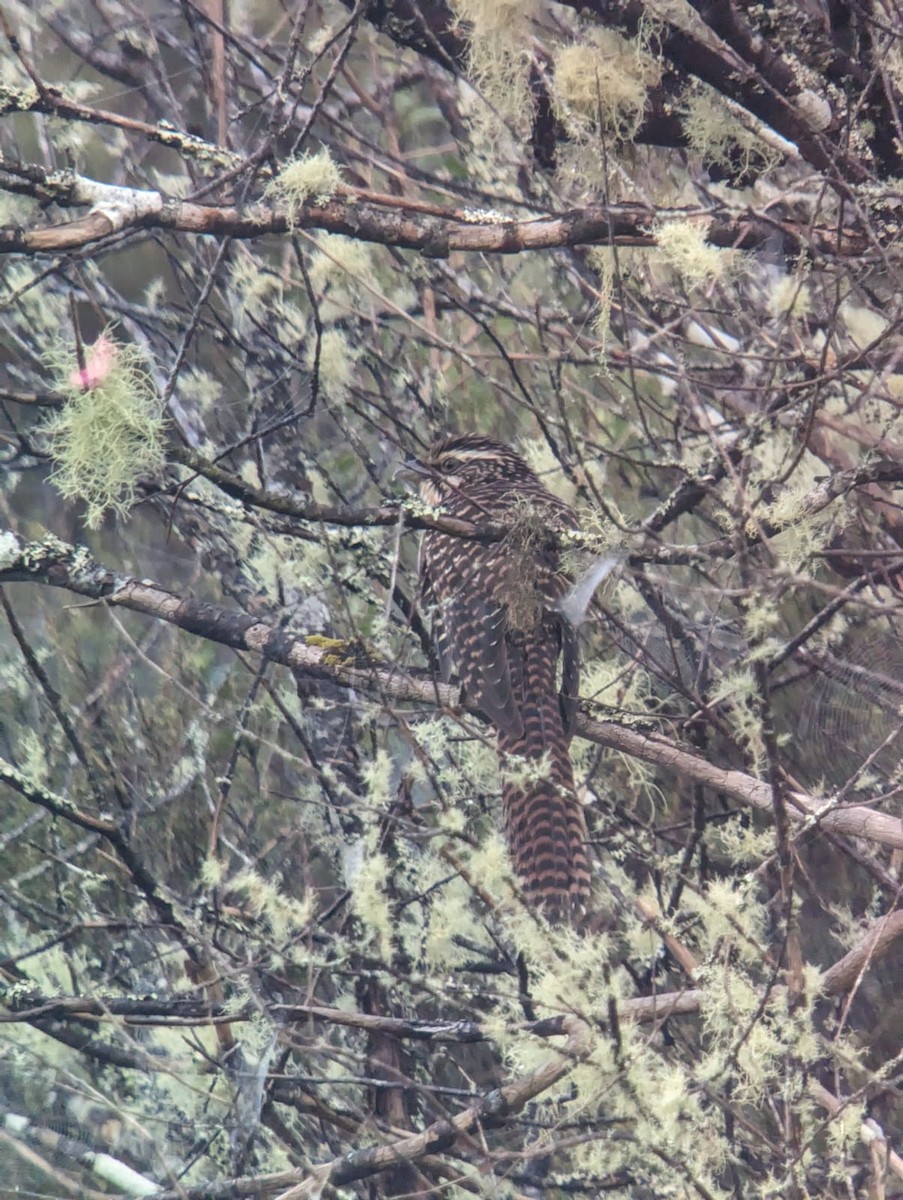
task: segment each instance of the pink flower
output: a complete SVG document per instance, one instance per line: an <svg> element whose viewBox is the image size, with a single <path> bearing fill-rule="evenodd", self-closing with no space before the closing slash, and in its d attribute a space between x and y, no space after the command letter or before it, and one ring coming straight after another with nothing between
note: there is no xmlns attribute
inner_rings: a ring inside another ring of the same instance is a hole
<svg viewBox="0 0 903 1200"><path fill-rule="evenodd" d="M86 357L85 366L70 373L67 380L71 386L86 390L90 390L102 384L115 365L117 357L117 349L113 341L105 335L101 335L89 349Z"/></svg>

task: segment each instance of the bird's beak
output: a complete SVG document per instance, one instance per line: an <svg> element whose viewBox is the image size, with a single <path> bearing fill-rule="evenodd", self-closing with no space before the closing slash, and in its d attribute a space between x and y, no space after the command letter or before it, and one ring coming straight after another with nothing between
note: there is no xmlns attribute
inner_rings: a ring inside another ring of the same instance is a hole
<svg viewBox="0 0 903 1200"><path fill-rule="evenodd" d="M408 482L412 483L417 481L422 477L430 474L429 469L423 465L420 461L414 458L409 458L398 465L393 472L393 479L400 479L404 482Z"/></svg>

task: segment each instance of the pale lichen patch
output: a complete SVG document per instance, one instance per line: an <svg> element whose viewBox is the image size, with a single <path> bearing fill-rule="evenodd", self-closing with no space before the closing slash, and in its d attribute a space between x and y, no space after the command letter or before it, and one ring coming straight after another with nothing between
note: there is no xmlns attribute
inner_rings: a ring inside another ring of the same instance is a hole
<svg viewBox="0 0 903 1200"><path fill-rule="evenodd" d="M264 196L279 200L285 204L287 216L290 226L294 226L300 209L306 201L310 200L319 205L325 204L338 190L342 184L341 171L325 147L314 154L307 154L289 161L267 187Z"/></svg>
<svg viewBox="0 0 903 1200"><path fill-rule="evenodd" d="M736 253L709 244L706 240L708 222L685 220L662 220L655 227L656 242L660 255L689 288L712 283L732 268L736 261Z"/></svg>
<svg viewBox="0 0 903 1200"><path fill-rule="evenodd" d="M57 488L66 499L82 498L87 505L86 524L95 529L109 510L124 516L133 503L139 478L158 473L165 458L163 445L165 428L161 401L138 347L113 343L105 333L88 353L82 365L72 346L58 347L47 355L48 365L55 371L57 391L66 399L63 409L47 418L41 428L48 437L56 466L52 477Z"/></svg>
<svg viewBox="0 0 903 1200"><path fill-rule="evenodd" d="M634 136L644 116L648 91L660 81L662 69L661 63L646 51L640 40L630 41L611 29L591 30L585 40L560 48L554 58L554 94L557 113L573 138L583 139L601 130L619 140L627 141Z"/></svg>

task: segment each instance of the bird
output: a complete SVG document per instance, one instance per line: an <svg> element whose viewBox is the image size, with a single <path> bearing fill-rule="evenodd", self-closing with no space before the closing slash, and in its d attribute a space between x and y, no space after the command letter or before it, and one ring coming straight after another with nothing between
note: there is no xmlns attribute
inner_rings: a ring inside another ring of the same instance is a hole
<svg viewBox="0 0 903 1200"><path fill-rule="evenodd" d="M578 528L576 516L568 504L548 490L519 453L501 441L474 433L439 437L413 466L419 476L421 500L448 516L504 532L494 540L467 538L431 529L424 533L419 551L422 600L434 610L434 634L444 680L456 670L467 702L477 708L495 728L502 778L503 825L510 858L526 899L554 923L577 922L588 905L591 881L583 810L576 793L569 745L574 729L579 689L578 632L558 607L571 586L549 534Z"/></svg>

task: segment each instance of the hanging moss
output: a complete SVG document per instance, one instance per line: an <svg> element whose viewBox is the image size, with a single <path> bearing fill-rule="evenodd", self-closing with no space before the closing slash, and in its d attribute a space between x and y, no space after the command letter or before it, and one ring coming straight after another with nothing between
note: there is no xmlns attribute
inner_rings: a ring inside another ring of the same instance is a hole
<svg viewBox="0 0 903 1200"><path fill-rule="evenodd" d="M87 505L86 525L96 528L108 510L124 516L134 502L137 483L142 476L153 475L163 466L165 429L161 401L137 347L118 344L105 332L88 351L81 366L74 347L68 346L51 352L48 364L57 376L56 389L66 398L63 408L45 421L42 427L50 442L50 452L55 462L53 481L65 499L81 498Z"/></svg>

